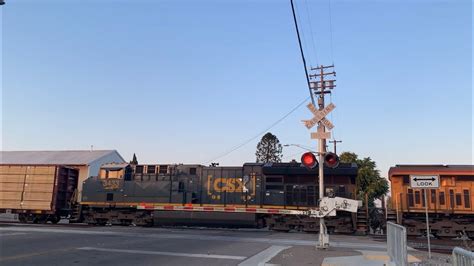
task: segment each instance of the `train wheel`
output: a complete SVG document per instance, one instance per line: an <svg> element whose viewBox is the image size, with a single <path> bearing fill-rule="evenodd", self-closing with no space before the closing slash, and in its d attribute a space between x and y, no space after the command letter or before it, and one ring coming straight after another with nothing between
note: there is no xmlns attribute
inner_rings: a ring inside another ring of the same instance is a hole
<svg viewBox="0 0 474 266"><path fill-rule="evenodd" d="M330 235L335 233L335 227L327 227L327 233L330 234Z"/></svg>
<svg viewBox="0 0 474 266"><path fill-rule="evenodd" d="M50 220L53 224L57 224L61 219L62 218L58 215L55 215L51 217Z"/></svg>
<svg viewBox="0 0 474 266"><path fill-rule="evenodd" d="M265 227L265 220L262 218L261 218L257 220L257 226L256 224L257 229L261 229Z"/></svg>
<svg viewBox="0 0 474 266"><path fill-rule="evenodd" d="M48 216L43 215L39 215L38 218L38 223L45 224L46 224L48 220Z"/></svg>
<svg viewBox="0 0 474 266"><path fill-rule="evenodd" d="M474 231L467 231L467 233L468 237L472 240L474 240Z"/></svg>
<svg viewBox="0 0 474 266"><path fill-rule="evenodd" d="M97 225L104 226L107 224L108 220L109 219L96 219L97 223Z"/></svg>
<svg viewBox="0 0 474 266"><path fill-rule="evenodd" d="M23 223L27 223L28 221L28 220L25 214L20 213L18 216L18 218L19 222Z"/></svg>
<svg viewBox="0 0 474 266"><path fill-rule="evenodd" d="M407 229L407 235L412 236L421 236L421 234L418 230L417 227L406 227Z"/></svg>

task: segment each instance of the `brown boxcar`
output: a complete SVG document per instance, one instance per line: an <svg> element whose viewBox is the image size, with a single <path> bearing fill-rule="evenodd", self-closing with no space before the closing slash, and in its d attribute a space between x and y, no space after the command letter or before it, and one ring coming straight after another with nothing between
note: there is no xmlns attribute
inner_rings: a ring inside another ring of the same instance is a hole
<svg viewBox="0 0 474 266"><path fill-rule="evenodd" d="M397 222L406 226L408 235L421 235L426 234L425 213L425 204L427 204L430 222L430 229L432 234L442 237L454 237L464 235L474 237L474 165L398 165L389 169L389 178L391 182L391 206L394 211ZM427 189L427 202L425 202L425 189L410 188L410 175L439 175L440 179L440 187L435 189Z"/></svg>
<svg viewBox="0 0 474 266"><path fill-rule="evenodd" d="M76 192L78 180L78 170L67 167L53 165L49 166L25 165L0 165L0 212L5 212L18 213L19 220L23 222L31 221L34 222L45 222L49 221L56 223L63 217L68 215Z"/></svg>

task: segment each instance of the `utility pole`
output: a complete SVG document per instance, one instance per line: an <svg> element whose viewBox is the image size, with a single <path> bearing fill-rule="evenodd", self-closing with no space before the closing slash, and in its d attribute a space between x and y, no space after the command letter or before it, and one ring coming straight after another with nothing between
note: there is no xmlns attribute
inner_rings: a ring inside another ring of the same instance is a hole
<svg viewBox="0 0 474 266"><path fill-rule="evenodd" d="M342 141L334 139L331 141L329 141L329 143L333 143L334 145L333 144L334 149L334 153L337 154L337 143L342 143Z"/></svg>
<svg viewBox="0 0 474 266"><path fill-rule="evenodd" d="M332 89L336 86L334 83L336 79L328 80L325 79L326 76L335 76L334 65L326 66L321 65L310 69L316 72L315 74L309 75L314 81L310 82L310 87L318 97L317 103L319 108L317 109L322 112L325 107L325 94L330 93ZM322 200L324 196L324 156L326 153L326 139L323 138L318 139L319 171L319 199ZM324 218L320 218L319 245L316 247L320 249L325 249L329 247L329 237L327 233L327 229L325 225ZM318 121L317 134L325 135L326 130L326 126L329 130L333 127L332 123L325 118Z"/></svg>

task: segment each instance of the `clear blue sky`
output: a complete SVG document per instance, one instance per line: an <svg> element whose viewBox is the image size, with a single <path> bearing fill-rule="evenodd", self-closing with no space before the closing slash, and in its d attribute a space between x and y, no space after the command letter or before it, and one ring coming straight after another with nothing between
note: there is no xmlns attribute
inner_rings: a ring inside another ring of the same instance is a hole
<svg viewBox="0 0 474 266"><path fill-rule="evenodd" d="M275 122L308 96L290 8L289 0L273 1L112 1L34 1L9 0L2 9L2 150L90 149L116 149L128 160L135 151L140 162L173 163L203 163L242 143ZM305 52L310 65L336 63L337 87L332 98L337 107L330 119L336 125L335 136L343 141L338 150L355 152L362 156L372 156L385 176L389 166L402 163L472 163L473 114L472 107L472 4L470 0L460 1L396 0L390 1L332 0L332 57L328 1L295 0L304 37ZM270 130L284 143L316 145L300 120L310 118L312 114L303 106ZM259 138L217 161L223 165L236 165L255 160L255 148ZM284 147L285 159L299 158L302 150Z"/></svg>

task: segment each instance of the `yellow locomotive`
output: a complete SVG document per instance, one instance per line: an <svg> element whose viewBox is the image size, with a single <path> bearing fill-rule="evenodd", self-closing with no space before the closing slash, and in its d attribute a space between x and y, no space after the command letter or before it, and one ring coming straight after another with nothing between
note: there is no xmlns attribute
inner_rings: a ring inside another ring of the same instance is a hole
<svg viewBox="0 0 474 266"><path fill-rule="evenodd" d="M433 235L440 237L452 237L467 236L474 239L474 165L397 165L389 169L389 179L391 183L391 197L390 204L394 214L393 219L407 228L408 235L426 235L425 214L425 207L427 206L429 214L430 224L430 230ZM410 175L436 175L440 177L439 188L433 189L419 189L410 187ZM425 203L425 190L427 194Z"/></svg>

